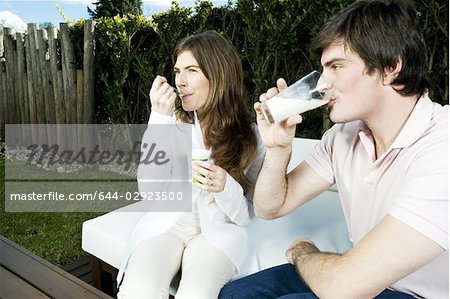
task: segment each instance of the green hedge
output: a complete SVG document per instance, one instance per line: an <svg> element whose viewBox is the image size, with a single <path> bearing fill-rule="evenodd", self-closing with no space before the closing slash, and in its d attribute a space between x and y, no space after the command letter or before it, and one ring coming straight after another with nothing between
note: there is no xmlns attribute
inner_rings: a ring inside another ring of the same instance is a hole
<svg viewBox="0 0 450 299"><path fill-rule="evenodd" d="M194 8L182 8L174 1L171 8L148 19L141 16L133 16L96 19L96 40L96 95L97 119L98 123L146 123L150 110L148 94L153 78L159 73L173 81L171 54L176 41L187 35L203 31L207 29L215 30L232 40L238 49L244 66L246 85L249 92L249 110L259 94L275 84L277 78L284 77L289 84L313 69L320 69L319 58L312 55L309 50L310 41L328 17L353 1L347 0L336 1L330 0L239 0L234 4L230 4L220 7L214 7L211 2L199 2ZM448 1L417 0L416 4L419 10L430 54L429 67L429 78L433 88L431 91L434 101L448 105ZM330 126L325 108L306 113L304 123L298 131L300 137L319 138L324 130ZM71 27L75 45L82 45L81 21Z"/></svg>

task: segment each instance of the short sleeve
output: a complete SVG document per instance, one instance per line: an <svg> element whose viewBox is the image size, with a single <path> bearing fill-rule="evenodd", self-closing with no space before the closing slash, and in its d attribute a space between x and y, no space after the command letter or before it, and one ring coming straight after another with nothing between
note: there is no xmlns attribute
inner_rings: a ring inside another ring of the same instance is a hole
<svg viewBox="0 0 450 299"><path fill-rule="evenodd" d="M448 251L448 206L449 202L448 193L448 146L446 138L441 138L441 140L424 146L424 150L420 152L410 164L405 181L405 185L396 203L389 212L389 214L431 239Z"/></svg>
<svg viewBox="0 0 450 299"><path fill-rule="evenodd" d="M334 126L324 134L320 142L315 145L313 150L311 156L305 160L311 168L312 168L322 177L331 184L335 183L332 161L332 144L335 135L336 127Z"/></svg>

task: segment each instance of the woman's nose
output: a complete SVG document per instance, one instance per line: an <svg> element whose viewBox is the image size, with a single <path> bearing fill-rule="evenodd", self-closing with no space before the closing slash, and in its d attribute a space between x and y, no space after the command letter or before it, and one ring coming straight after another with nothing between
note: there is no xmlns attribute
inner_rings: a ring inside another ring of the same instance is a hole
<svg viewBox="0 0 450 299"><path fill-rule="evenodd" d="M181 73L176 74L175 79L175 84L178 88L178 86L183 87L181 86L186 86L186 79L184 75L180 72Z"/></svg>

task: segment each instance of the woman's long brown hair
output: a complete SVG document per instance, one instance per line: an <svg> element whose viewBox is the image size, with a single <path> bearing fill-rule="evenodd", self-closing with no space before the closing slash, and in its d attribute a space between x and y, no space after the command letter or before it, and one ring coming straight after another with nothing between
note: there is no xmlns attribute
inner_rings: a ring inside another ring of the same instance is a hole
<svg viewBox="0 0 450 299"><path fill-rule="evenodd" d="M215 32L207 31L202 33L186 37L178 43L174 50L173 59L174 64L179 54L190 50L210 84L210 88L207 102L201 113L197 115L202 125L205 143L211 146L212 154L215 163L227 171L243 188L246 193L250 184L244 174L244 170L255 158L257 150L257 141L251 126L251 120L246 103L247 96L245 91L243 70L237 51L229 41ZM182 122L193 123L193 114L182 109L181 103L177 102L175 114Z"/></svg>

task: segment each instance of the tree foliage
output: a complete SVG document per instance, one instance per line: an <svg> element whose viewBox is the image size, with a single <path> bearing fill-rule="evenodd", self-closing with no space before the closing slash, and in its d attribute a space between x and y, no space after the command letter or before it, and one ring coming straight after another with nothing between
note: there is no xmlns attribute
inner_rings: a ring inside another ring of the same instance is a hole
<svg viewBox="0 0 450 299"><path fill-rule="evenodd" d="M90 16L94 19L99 19L97 18L105 17L112 18L118 15L118 16L122 17L128 14L135 15L142 15L142 0L98 0L92 4L94 4L95 8L96 9L92 10L88 7L88 12Z"/></svg>

